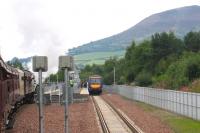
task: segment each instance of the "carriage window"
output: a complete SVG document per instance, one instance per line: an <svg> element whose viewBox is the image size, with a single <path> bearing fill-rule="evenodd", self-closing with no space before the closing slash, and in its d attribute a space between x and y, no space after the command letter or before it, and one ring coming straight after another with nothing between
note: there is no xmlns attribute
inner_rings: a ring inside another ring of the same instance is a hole
<svg viewBox="0 0 200 133"><path fill-rule="evenodd" d="M3 78L3 73L1 69L0 71L0 80L4 79Z"/></svg>
<svg viewBox="0 0 200 133"><path fill-rule="evenodd" d="M8 92L10 92L10 86L8 84Z"/></svg>

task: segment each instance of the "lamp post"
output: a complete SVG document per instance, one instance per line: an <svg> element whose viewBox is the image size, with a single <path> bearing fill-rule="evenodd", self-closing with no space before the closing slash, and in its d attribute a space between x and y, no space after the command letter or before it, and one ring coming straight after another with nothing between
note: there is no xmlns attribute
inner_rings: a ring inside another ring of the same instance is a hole
<svg viewBox="0 0 200 133"><path fill-rule="evenodd" d="M48 61L46 56L34 56L32 60L33 62L32 61L33 66L33 70L34 72L38 72L39 78L38 77L39 81L39 131L40 133L44 133L44 123L43 108L43 97L42 82L42 72L46 72L48 68Z"/></svg>

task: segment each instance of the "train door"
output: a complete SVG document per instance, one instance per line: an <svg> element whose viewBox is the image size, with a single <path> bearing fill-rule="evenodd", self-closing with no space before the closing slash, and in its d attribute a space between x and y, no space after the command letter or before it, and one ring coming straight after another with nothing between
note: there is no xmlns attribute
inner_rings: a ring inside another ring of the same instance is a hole
<svg viewBox="0 0 200 133"><path fill-rule="evenodd" d="M1 115L3 114L1 114L2 112L2 103L3 105L2 101L3 103L2 97L3 93L2 84L3 77L2 70L0 67L0 115ZM0 117L0 121L1 120L1 116Z"/></svg>

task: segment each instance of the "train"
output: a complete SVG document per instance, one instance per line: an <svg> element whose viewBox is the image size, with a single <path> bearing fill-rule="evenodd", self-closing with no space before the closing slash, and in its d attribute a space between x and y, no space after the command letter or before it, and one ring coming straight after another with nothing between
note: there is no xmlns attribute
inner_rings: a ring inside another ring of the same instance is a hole
<svg viewBox="0 0 200 133"><path fill-rule="evenodd" d="M101 94L102 92L103 83L102 82L102 77L98 75L93 75L89 77L88 82L88 91L90 95L95 94Z"/></svg>
<svg viewBox="0 0 200 133"><path fill-rule="evenodd" d="M2 130L2 133L6 129L12 128L13 120L15 114L18 108L22 105L28 103L33 103L34 101L35 87L35 77L33 73L27 70L21 70L8 65L4 62L1 56L0 57L0 133Z"/></svg>

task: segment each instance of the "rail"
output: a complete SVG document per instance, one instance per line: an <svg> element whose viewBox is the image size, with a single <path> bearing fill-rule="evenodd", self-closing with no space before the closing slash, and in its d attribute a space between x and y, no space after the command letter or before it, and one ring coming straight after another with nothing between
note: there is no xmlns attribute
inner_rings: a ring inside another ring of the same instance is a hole
<svg viewBox="0 0 200 133"><path fill-rule="evenodd" d="M111 108L124 123L129 129L132 133L143 133L143 131L128 118L123 112L116 108L115 107L114 105L103 98L102 99L107 105L107 107L108 105L110 109ZM92 95L92 100L94 104L95 108L99 118L100 122L103 132L104 133L109 133L112 131L110 131L108 126L105 120L103 113L102 113L100 108L98 104Z"/></svg>
<svg viewBox="0 0 200 133"><path fill-rule="evenodd" d="M98 117L102 128L103 133L110 133L108 126L109 125L107 125L102 113L100 108L95 100L93 96L92 95L92 100L94 104Z"/></svg>
<svg viewBox="0 0 200 133"><path fill-rule="evenodd" d="M112 108L123 121L129 128L132 132L133 133L144 133L144 132L140 130L142 129L138 129L140 128L134 124L133 123L124 113L116 108L115 107L112 103L108 101L103 98L104 101Z"/></svg>

